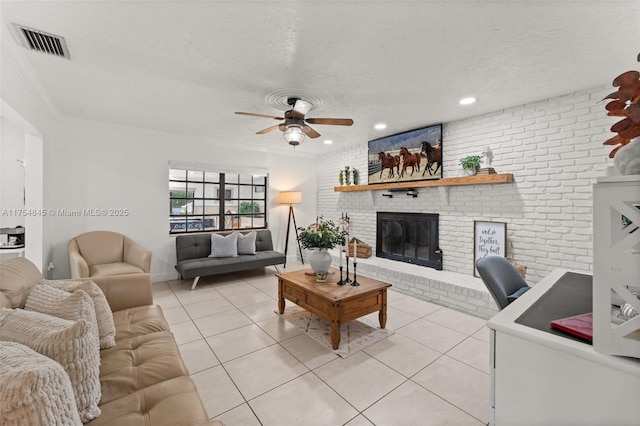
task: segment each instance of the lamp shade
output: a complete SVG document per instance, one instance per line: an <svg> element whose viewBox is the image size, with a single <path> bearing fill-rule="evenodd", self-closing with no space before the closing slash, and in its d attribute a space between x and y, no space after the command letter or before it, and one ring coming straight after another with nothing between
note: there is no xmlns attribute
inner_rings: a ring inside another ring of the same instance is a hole
<svg viewBox="0 0 640 426"><path fill-rule="evenodd" d="M291 145L295 147L299 145L304 141L305 135L300 127L296 125L290 125L286 130L283 135L284 139Z"/></svg>
<svg viewBox="0 0 640 426"><path fill-rule="evenodd" d="M283 204L298 204L302 202L302 193L298 191L284 191L280 192L280 203Z"/></svg>

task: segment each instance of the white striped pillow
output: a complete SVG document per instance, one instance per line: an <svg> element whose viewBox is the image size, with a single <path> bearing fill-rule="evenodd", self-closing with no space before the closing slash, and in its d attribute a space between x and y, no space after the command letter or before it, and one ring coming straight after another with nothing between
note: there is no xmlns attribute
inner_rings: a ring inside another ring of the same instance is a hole
<svg viewBox="0 0 640 426"><path fill-rule="evenodd" d="M94 329L95 339L99 339L94 303L87 293L82 290L77 290L71 293L43 284L36 284L29 293L26 300L24 309L28 311L34 311L73 321L86 320Z"/></svg>
<svg viewBox="0 0 640 426"><path fill-rule="evenodd" d="M75 322L36 312L19 309L11 309L1 308L0 313L0 340L20 343L58 362L64 368L70 379L75 396L76 405L82 422L87 422L99 416L101 412L98 404L101 397L101 390L99 378L99 366L100 362L99 345L95 333L95 325L90 325L85 319Z"/></svg>
<svg viewBox="0 0 640 426"><path fill-rule="evenodd" d="M74 392L68 375L59 363L23 345L12 342L0 342L0 412L2 416L1 424L24 425L81 425L81 421L79 416L74 397Z"/></svg>
<svg viewBox="0 0 640 426"><path fill-rule="evenodd" d="M115 340L116 330L111 309L109 304L103 292L97 284L93 281L65 280L49 280L43 279L39 282L68 292L72 292L76 290L83 290L89 295L94 303L99 336L100 340L100 348L105 349L115 346Z"/></svg>

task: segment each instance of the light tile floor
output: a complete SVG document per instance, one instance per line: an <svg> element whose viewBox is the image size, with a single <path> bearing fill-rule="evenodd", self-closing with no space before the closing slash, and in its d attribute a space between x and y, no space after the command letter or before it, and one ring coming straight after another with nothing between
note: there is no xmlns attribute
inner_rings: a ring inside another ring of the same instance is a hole
<svg viewBox="0 0 640 426"><path fill-rule="evenodd" d="M489 332L484 320L389 290L387 328L393 329L395 334L346 359L341 358L303 333L277 315L277 281L275 269L269 268L246 273L202 278L194 291L190 290L191 280L177 280L154 284L154 301L162 308L179 345L185 363L197 387L210 417L220 419L228 426L255 425L351 425L484 425L489 421ZM288 264L287 271L306 267L300 264ZM369 316L377 323L377 312Z"/></svg>

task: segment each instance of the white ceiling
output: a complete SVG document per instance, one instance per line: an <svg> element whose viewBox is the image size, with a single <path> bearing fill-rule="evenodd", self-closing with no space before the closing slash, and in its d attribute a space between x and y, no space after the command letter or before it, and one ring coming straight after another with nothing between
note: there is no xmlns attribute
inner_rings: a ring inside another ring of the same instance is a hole
<svg viewBox="0 0 640 426"><path fill-rule="evenodd" d="M372 139L434 123L447 122L608 84L621 72L639 67L636 59L640 51L640 0L624 1L480 1L323 1L309 0L287 1L0 1L3 26L16 23L65 37L72 60L67 60L24 50L25 57L62 115L203 137L216 143L239 144L259 148L291 150L278 130L261 136L254 133L277 122L268 119L233 115L234 110L270 114L278 113L273 107L289 94L321 101L306 117L347 117L355 120L353 127L313 125L323 135L296 148L296 152L314 154L364 143ZM470 95L479 99L473 106L461 107L458 100ZM377 121L389 124L383 132L372 129ZM321 143L327 138L335 142L330 146Z"/></svg>

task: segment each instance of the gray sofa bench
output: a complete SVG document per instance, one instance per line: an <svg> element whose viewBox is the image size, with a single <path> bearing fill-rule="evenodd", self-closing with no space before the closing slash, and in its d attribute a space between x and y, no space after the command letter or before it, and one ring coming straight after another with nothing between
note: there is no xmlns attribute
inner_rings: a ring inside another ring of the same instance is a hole
<svg viewBox="0 0 640 426"><path fill-rule="evenodd" d="M235 257L214 258L208 257L211 253L211 234L192 234L180 235L176 237L176 246L177 264L175 268L180 274L182 278L194 278L191 290L195 288L201 276L206 276L240 271L276 265L286 263L286 258L284 254L273 250L273 244L270 230L256 230L256 254L250 255L239 255ZM232 232L222 232L218 234L225 236Z"/></svg>

